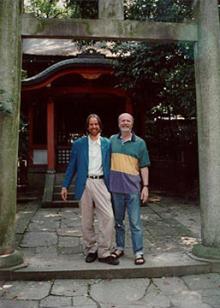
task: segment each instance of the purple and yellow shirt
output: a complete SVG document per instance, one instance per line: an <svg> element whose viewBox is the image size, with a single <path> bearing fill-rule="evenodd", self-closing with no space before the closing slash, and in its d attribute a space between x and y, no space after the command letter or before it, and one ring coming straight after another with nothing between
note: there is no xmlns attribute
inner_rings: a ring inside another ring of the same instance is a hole
<svg viewBox="0 0 220 308"><path fill-rule="evenodd" d="M133 134L131 140L125 142L121 139L120 134L116 134L118 135L114 135L110 138L111 144L111 158L110 181L110 191L120 193L135 193L140 191L140 184L141 180L140 173L140 169L149 166L150 162L147 147L145 141L139 137Z"/></svg>

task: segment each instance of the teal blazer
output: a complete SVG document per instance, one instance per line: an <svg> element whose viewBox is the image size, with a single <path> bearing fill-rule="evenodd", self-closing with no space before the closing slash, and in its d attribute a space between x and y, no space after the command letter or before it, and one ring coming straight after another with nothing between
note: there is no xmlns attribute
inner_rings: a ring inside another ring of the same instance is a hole
<svg viewBox="0 0 220 308"><path fill-rule="evenodd" d="M84 191L88 174L88 151L89 153L88 146L88 138L89 137L85 136L73 142L70 159L65 175L63 183L63 187L68 188L71 183L74 176L76 175L75 190L75 198L80 200ZM110 142L107 138L101 137L102 168L103 166L104 181L108 189L109 185L110 159Z"/></svg>

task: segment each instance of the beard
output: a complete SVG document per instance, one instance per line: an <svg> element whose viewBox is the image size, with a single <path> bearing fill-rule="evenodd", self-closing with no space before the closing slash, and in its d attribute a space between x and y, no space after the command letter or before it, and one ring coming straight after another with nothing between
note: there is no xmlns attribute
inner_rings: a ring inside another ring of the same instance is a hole
<svg viewBox="0 0 220 308"><path fill-rule="evenodd" d="M121 133L126 133L131 132L131 128L127 127L121 127L120 129Z"/></svg>
<svg viewBox="0 0 220 308"><path fill-rule="evenodd" d="M100 134L101 130L99 129L88 129L88 133L93 136L96 136Z"/></svg>

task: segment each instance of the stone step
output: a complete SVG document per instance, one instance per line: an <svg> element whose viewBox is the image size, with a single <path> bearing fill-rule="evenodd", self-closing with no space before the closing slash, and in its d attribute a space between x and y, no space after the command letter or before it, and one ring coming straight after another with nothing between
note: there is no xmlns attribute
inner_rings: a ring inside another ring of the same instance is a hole
<svg viewBox="0 0 220 308"><path fill-rule="evenodd" d="M55 181L57 182L61 182L60 183L64 180L65 174L66 173L56 173Z"/></svg>
<svg viewBox="0 0 220 308"><path fill-rule="evenodd" d="M57 192L53 193L53 200L55 200L62 201L60 192ZM68 193L68 198L66 199L70 200L74 200L74 198L75 194L73 193Z"/></svg>
<svg viewBox="0 0 220 308"><path fill-rule="evenodd" d="M79 201L77 200L68 200L64 201L60 200L53 200L50 202L42 204L42 207L45 208L60 208L67 207L78 208L79 206Z"/></svg>
<svg viewBox="0 0 220 308"><path fill-rule="evenodd" d="M165 253L157 256L153 255L145 255L146 263L141 266L134 265L133 257L125 256L120 259L120 264L116 266L106 264L96 261L93 263L85 263L83 254L75 254L67 256L62 255L49 258L40 254L28 258L28 264L23 264L24 267L19 269L0 270L0 274L1 280L32 280L39 281L55 279L91 279L142 278L156 278L168 276L174 276L176 277L185 275L204 274L212 272L220 272L220 267L218 262L212 262L196 260L186 254L178 253Z"/></svg>
<svg viewBox="0 0 220 308"><path fill-rule="evenodd" d="M55 185L57 185L62 186L64 178L60 178L60 179L55 178ZM75 183L74 179L72 182L73 183Z"/></svg>
<svg viewBox="0 0 220 308"><path fill-rule="evenodd" d="M32 196L28 194L23 193L19 193L18 195L17 193L17 202L31 202L37 200L38 200L38 196L34 195Z"/></svg>
<svg viewBox="0 0 220 308"><path fill-rule="evenodd" d="M60 193L62 186L60 185L54 185L54 187L53 192L56 193ZM70 187L69 185L68 192L73 192L75 187L76 186L72 185Z"/></svg>

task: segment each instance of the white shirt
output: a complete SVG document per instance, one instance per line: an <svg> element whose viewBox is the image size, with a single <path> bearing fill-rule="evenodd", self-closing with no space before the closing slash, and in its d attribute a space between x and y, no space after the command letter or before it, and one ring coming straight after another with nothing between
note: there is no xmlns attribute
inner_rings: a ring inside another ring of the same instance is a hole
<svg viewBox="0 0 220 308"><path fill-rule="evenodd" d="M102 161L101 148L101 144L100 135L97 140L93 141L88 135L89 154L89 158L88 175L91 176L93 175L98 176L103 175Z"/></svg>

